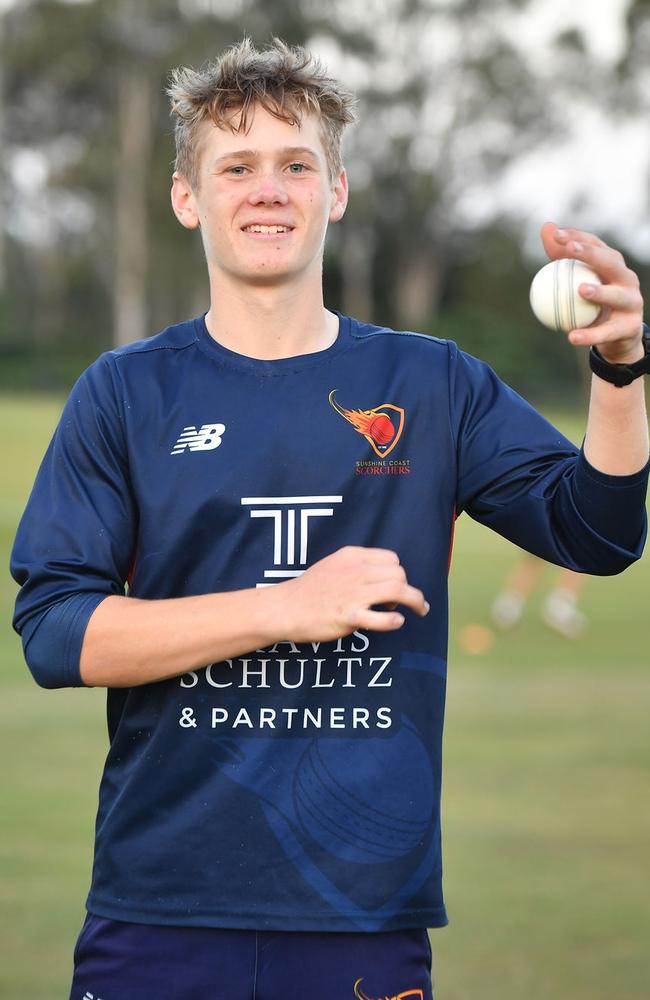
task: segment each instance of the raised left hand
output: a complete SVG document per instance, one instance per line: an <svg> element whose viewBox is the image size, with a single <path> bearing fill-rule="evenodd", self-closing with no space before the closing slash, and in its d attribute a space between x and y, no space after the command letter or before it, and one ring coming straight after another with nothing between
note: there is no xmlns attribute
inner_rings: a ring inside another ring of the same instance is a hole
<svg viewBox="0 0 650 1000"><path fill-rule="evenodd" d="M582 261L600 276L603 285L580 284L579 292L582 297L601 306L601 314L590 327L569 331L568 338L573 345L597 346L600 353L609 363L632 363L643 356L642 338L643 304L638 275L628 267L621 253L606 244L594 234L570 228L561 230L553 223L545 223L540 232L549 259L574 258Z"/></svg>

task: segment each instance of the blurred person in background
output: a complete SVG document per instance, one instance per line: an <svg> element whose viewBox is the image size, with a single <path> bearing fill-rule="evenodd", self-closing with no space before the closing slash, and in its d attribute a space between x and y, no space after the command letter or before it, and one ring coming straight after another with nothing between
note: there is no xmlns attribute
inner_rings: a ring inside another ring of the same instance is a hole
<svg viewBox="0 0 650 1000"><path fill-rule="evenodd" d="M529 553L524 553L507 576L490 609L490 617L497 628L503 631L513 628L521 621L526 604L536 587L540 584L545 573L546 562ZM568 639L579 638L584 632L588 623L587 616L578 608L578 601L587 580L586 576L568 569L560 569L554 577L554 582L550 591L543 601L540 612L541 618L549 628Z"/></svg>
<svg viewBox="0 0 650 1000"><path fill-rule="evenodd" d="M353 100L309 53L276 40L262 52L245 39L202 70L178 69L169 89L177 133L171 204L180 223L202 237L210 282L210 310L150 338L102 355L76 382L37 478L13 548L12 571L20 586L15 620L32 674L44 687L99 686L107 688L110 747L101 784L91 890L75 956L72 999L149 1000L387 997L432 998L428 929L448 922L442 891L440 797L447 644L447 573L454 520L462 511L544 558L586 573L616 574L640 556L644 544L648 446L642 379L650 354L637 278L618 253L592 234L545 225L541 236L548 256L585 259L605 284L582 293L605 306L600 324L568 335L572 344L598 347L585 446L580 451L481 362L444 340L360 322L323 305L322 262L326 230L346 211L347 180L340 153L342 130L354 120Z"/></svg>

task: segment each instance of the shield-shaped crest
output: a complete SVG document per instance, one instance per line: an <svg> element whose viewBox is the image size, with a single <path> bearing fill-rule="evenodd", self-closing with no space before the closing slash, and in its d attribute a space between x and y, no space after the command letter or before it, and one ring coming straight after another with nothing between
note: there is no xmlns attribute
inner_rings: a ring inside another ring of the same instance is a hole
<svg viewBox="0 0 650 1000"><path fill-rule="evenodd" d="M404 426L405 416L405 409L392 403L385 403L371 409L365 410L358 409L354 410L341 407L334 399L335 389L329 393L329 401L335 410L354 427L356 431L364 436L379 458L386 458L396 446L401 437Z"/></svg>

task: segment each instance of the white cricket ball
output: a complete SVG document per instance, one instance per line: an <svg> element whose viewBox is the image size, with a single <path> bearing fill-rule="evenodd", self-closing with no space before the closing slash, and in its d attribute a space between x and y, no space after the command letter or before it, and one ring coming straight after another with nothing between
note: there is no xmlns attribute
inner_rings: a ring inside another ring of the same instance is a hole
<svg viewBox="0 0 650 1000"><path fill-rule="evenodd" d="M596 273L581 261L574 259L559 259L546 264L535 276L532 282L530 292L530 304L535 315L540 322L549 328L566 332L588 326L595 321L600 312L600 306L583 298L578 292L578 288L583 282L602 285L601 279Z"/></svg>

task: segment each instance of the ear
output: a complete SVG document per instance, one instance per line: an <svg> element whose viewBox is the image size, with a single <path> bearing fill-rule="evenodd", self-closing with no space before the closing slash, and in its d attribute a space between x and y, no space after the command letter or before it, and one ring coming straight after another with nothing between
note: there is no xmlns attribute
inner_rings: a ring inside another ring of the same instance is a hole
<svg viewBox="0 0 650 1000"><path fill-rule="evenodd" d="M341 219L345 211L348 200L348 184L346 172L342 170L338 178L333 185L331 205L329 217L329 222L335 222Z"/></svg>
<svg viewBox="0 0 650 1000"><path fill-rule="evenodd" d="M194 229L199 227L199 216L193 191L187 179L181 174L174 171L171 192L171 201L173 210L178 220L185 228Z"/></svg>

